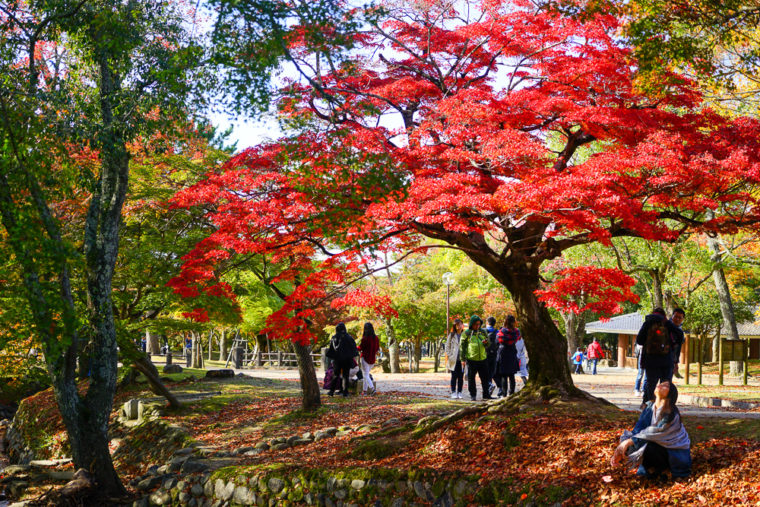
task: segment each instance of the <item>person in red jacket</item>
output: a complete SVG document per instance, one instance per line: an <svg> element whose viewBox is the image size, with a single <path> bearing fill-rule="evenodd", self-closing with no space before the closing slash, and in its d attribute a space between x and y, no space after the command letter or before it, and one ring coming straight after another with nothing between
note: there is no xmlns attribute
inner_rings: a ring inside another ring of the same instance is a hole
<svg viewBox="0 0 760 507"><path fill-rule="evenodd" d="M373 395L376 391L370 375L370 371L374 365L376 360L376 356L380 345L379 340L371 323L367 322L364 327L362 339L359 348L361 355L360 359L363 381L363 393Z"/></svg>
<svg viewBox="0 0 760 507"><path fill-rule="evenodd" d="M595 375L597 374L597 364L599 360L603 358L603 351L600 343L594 338L592 343L588 347L587 354L589 363L593 362L593 369L592 374Z"/></svg>

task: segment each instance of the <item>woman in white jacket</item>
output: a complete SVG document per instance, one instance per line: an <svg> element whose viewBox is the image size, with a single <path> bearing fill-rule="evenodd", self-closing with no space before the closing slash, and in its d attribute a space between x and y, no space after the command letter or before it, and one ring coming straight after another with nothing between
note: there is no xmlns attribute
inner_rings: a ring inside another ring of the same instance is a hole
<svg viewBox="0 0 760 507"><path fill-rule="evenodd" d="M526 349L524 340L521 336L520 339L516 342L517 354L519 362L519 374L523 382L523 386L527 385L528 377L528 371L527 367L528 359L527 349Z"/></svg>
<svg viewBox="0 0 760 507"><path fill-rule="evenodd" d="M445 349L445 353L447 357L447 370L451 372L451 399L462 399L462 394L464 373L461 361L459 359L460 340L464 327L463 322L456 318L448 335Z"/></svg>

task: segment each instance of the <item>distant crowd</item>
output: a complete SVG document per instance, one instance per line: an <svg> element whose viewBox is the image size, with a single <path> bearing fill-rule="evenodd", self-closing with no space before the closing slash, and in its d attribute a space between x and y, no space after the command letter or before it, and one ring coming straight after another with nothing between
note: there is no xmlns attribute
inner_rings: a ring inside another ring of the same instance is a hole
<svg viewBox="0 0 760 507"><path fill-rule="evenodd" d="M518 373L525 385L528 379L528 354L514 316L508 314L501 328L496 328L496 318L488 317L485 329L482 319L473 314L465 331L463 322L459 319L455 320L448 335L445 349L447 369L451 374L451 398L461 399L465 375L467 379L468 390L471 401L477 399L476 375L480 378L482 399L486 400L509 396L515 393L515 377ZM495 397L493 393L498 389Z"/></svg>

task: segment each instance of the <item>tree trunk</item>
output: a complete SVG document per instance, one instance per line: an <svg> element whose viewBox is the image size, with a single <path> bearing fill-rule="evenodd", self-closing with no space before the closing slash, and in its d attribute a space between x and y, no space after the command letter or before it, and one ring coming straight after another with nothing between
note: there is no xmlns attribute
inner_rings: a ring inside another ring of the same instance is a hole
<svg viewBox="0 0 760 507"><path fill-rule="evenodd" d="M577 390L573 383L567 358L567 341L554 323L545 305L537 300L534 291L539 288L540 279L537 268L510 266L509 270L498 272L498 279L509 290L515 305L518 323L530 358L529 367L530 382L537 386L551 385L559 387L571 394Z"/></svg>
<svg viewBox="0 0 760 507"><path fill-rule="evenodd" d="M146 331L147 352L152 355L159 355L161 351L160 352L159 336L157 333L153 333L149 331Z"/></svg>
<svg viewBox="0 0 760 507"><path fill-rule="evenodd" d="M719 362L719 353L718 349L721 338L721 329L719 328L712 340L711 362Z"/></svg>
<svg viewBox="0 0 760 507"><path fill-rule="evenodd" d="M390 373L401 373L400 364L400 354L398 341L396 337L394 328L391 319L385 319L388 336L388 353L390 364Z"/></svg>
<svg viewBox="0 0 760 507"><path fill-rule="evenodd" d="M422 344L419 338L413 342L414 346L413 357L412 366L413 364L413 373L419 373L420 369L420 364L422 356Z"/></svg>
<svg viewBox="0 0 760 507"><path fill-rule="evenodd" d="M298 365L300 382L302 390L302 409L309 411L315 410L321 406L320 387L317 378L311 353L311 346L309 346L293 343Z"/></svg>
<svg viewBox="0 0 760 507"><path fill-rule="evenodd" d="M652 293L653 305L657 308L663 308L664 302L662 284L661 276L658 270L654 270L650 272L653 282Z"/></svg>
<svg viewBox="0 0 760 507"><path fill-rule="evenodd" d="M219 356L219 362L226 362L228 353L227 349L226 336L226 329L223 329L220 336L219 341L219 347L220 351Z"/></svg>
<svg viewBox="0 0 760 507"><path fill-rule="evenodd" d="M134 368L141 372L147 379L152 392L160 396L164 396L167 400L171 408L180 408L181 404L174 394L169 391L160 379L159 374L155 366L145 355L139 354L138 358L133 361Z"/></svg>
<svg viewBox="0 0 760 507"><path fill-rule="evenodd" d="M712 253L711 259L715 264L713 271L713 279L716 289L723 319L723 326L726 330L728 335L728 339L735 340L740 340L739 336L732 299L723 268L720 264L722 260L722 254L719 242L717 238L708 236L707 243ZM741 361L730 361L730 375L740 376L743 370L743 365Z"/></svg>
<svg viewBox="0 0 760 507"><path fill-rule="evenodd" d="M210 361L212 360L212 354L213 346L212 348L214 333L213 329L209 331L208 342L208 355L207 360Z"/></svg>
<svg viewBox="0 0 760 507"><path fill-rule="evenodd" d="M568 354L567 359L569 365L570 361L570 358L580 345L581 336L582 338L585 333L585 326L586 320L585 315L579 315L572 312L565 313L561 312L560 313L565 324L566 336L568 342L567 347Z"/></svg>

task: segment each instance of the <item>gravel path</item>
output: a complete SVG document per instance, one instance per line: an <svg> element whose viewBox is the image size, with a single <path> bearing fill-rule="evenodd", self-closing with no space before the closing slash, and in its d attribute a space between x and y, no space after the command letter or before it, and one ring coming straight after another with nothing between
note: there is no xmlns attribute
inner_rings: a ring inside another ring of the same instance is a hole
<svg viewBox="0 0 760 507"><path fill-rule="evenodd" d="M617 368L600 368L597 375L573 375L575 385L595 396L606 399L624 410L637 411L642 397L634 395L633 388L636 372L632 370L621 370ZM394 391L419 393L433 397L446 398L450 397L449 380L449 373L389 374L373 371L373 376L378 382L378 391ZM686 415L709 416L731 418L760 419L760 412L721 408L705 408L679 402L680 411ZM237 370L252 377L279 379L298 380L298 370L256 369L258 370ZM465 379L465 386L463 403L470 403ZM674 379L677 385L683 385L683 379ZM517 378L518 391L522 384L521 380ZM478 399L483 395L478 386ZM318 372L320 379L322 374Z"/></svg>

